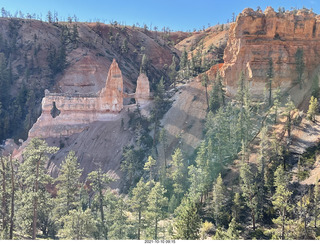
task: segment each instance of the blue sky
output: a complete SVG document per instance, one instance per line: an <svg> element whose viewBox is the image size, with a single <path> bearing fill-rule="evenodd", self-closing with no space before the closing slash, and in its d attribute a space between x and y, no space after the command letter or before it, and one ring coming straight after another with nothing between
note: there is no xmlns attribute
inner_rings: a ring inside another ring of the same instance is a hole
<svg viewBox="0 0 320 244"><path fill-rule="evenodd" d="M267 6L271 6L276 9L280 6L290 10L291 7L300 8L304 6L308 8L313 8L314 12L320 14L320 5L319 0L218 0L129 0L47 0L0 0L0 8L3 7L13 15L17 10L21 10L24 14L29 13L41 15L44 19L49 10L57 12L59 18L66 18L75 14L81 21L105 21L108 23L115 20L129 25L138 23L141 25L146 24L153 27L156 26L160 29L165 26L173 30L185 30L202 29L203 26L208 27L208 24L213 25L220 23L226 23L228 19L232 20L232 13L239 14L244 8L249 7L256 9L258 5L264 10Z"/></svg>

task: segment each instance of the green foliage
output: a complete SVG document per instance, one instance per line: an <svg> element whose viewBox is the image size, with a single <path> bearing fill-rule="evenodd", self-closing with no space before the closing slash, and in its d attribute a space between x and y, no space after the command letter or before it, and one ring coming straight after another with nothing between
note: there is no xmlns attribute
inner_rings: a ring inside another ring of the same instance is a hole
<svg viewBox="0 0 320 244"><path fill-rule="evenodd" d="M317 98L316 98L312 96L310 99L309 106L307 113L307 118L313 122L315 122L315 117L317 113L318 107L318 102Z"/></svg>
<svg viewBox="0 0 320 244"><path fill-rule="evenodd" d="M80 204L80 177L83 171L79 167L74 151L70 151L66 158L61 164L60 174L55 181L57 184L56 189L57 187L57 196L55 200L55 210L54 208L55 215L58 221L63 216L68 215L69 211L73 209L77 209Z"/></svg>
<svg viewBox="0 0 320 244"><path fill-rule="evenodd" d="M67 55L66 53L66 49L65 45L62 44L58 50L53 46L50 46L47 58L48 65L51 71L52 78L57 74L61 72L63 72L66 67L66 59Z"/></svg>
<svg viewBox="0 0 320 244"><path fill-rule="evenodd" d="M226 203L228 199L227 200L226 190L224 186L221 175L220 173L213 188L213 210L215 222L216 226L221 226L223 223L223 219L225 211Z"/></svg>
<svg viewBox="0 0 320 244"><path fill-rule="evenodd" d="M136 231L136 237L139 241L140 240L141 234L141 230L144 226L143 222L145 219L141 217L147 207L147 201L149 190L148 186L144 183L144 179L142 177L140 180L132 191L132 195L130 201L130 206L133 212L135 217L135 221L134 228Z"/></svg>
<svg viewBox="0 0 320 244"><path fill-rule="evenodd" d="M313 79L312 82L311 91L311 95L316 98L319 98L319 93L320 89L319 84L319 78L317 74Z"/></svg>
<svg viewBox="0 0 320 244"><path fill-rule="evenodd" d="M278 218L272 220L278 227L277 234L281 239L285 239L285 225L288 224L289 220L289 215L292 209L291 203L290 202L290 198L292 194L293 193L288 190L288 186L289 180L288 176L281 165L280 165L275 172L275 184L276 190L274 195L273 196L272 204L273 204L278 213Z"/></svg>
<svg viewBox="0 0 320 244"><path fill-rule="evenodd" d="M168 199L164 196L166 192L166 190L162 187L158 181L151 190L148 197L147 201L148 205L147 210L146 217L148 224L149 229L150 229L148 237L154 240L158 240L158 225L160 220L165 216L166 208L168 205Z"/></svg>
<svg viewBox="0 0 320 244"><path fill-rule="evenodd" d="M37 226L36 222L38 219L37 214L41 211L45 213L44 209L45 209L48 203L49 194L46 191L46 185L50 183L52 179L46 172L45 165L48 159L48 155L57 152L58 148L54 147L50 147L42 140L34 138L29 143L23 154L23 160L18 173L20 187L17 193L18 198L17 205L17 211L16 215L17 221L17 227L22 233L31 235L35 240L36 226Z"/></svg>
<svg viewBox="0 0 320 244"><path fill-rule="evenodd" d="M170 66L169 67L169 76L171 83L173 83L175 87L176 80L177 74L176 60L174 55L172 58L172 62Z"/></svg>
<svg viewBox="0 0 320 244"><path fill-rule="evenodd" d="M75 209L70 211L68 215L65 216L61 219L64 224L63 228L59 230L58 234L59 238L69 240L88 240L93 239L93 234L96 230L96 222L91 214L91 210L89 209L88 209L84 211L81 209Z"/></svg>
<svg viewBox="0 0 320 244"><path fill-rule="evenodd" d="M214 83L213 84L212 89L210 93L209 103L209 107L212 112L216 112L220 107L225 106L225 92L222 83L222 79L219 73L217 73L216 79Z"/></svg>
<svg viewBox="0 0 320 244"><path fill-rule="evenodd" d="M183 156L180 148L177 148L172 156L172 171L171 175L173 182L173 191L180 200L185 192L186 192L187 188L187 179L188 175L187 166L183 158Z"/></svg>
<svg viewBox="0 0 320 244"><path fill-rule="evenodd" d="M252 167L246 160L242 160L241 164L240 173L240 177L241 179L240 184L242 192L242 194L245 200L246 204L249 208L251 212L251 217L254 231L255 229L258 210L258 180L254 172L253 171ZM242 150L243 158L246 153L247 152L243 151Z"/></svg>
<svg viewBox="0 0 320 244"><path fill-rule="evenodd" d="M199 232L201 224L200 218L198 213L198 209L195 203L188 198L183 198L181 205L175 210L176 217L174 221L174 224L176 231L175 239L190 240L195 240L199 239Z"/></svg>

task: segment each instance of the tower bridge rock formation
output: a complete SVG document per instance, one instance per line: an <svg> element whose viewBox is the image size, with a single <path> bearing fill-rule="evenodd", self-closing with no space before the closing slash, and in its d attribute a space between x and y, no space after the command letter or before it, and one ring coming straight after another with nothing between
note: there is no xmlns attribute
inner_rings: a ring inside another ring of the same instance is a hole
<svg viewBox="0 0 320 244"><path fill-rule="evenodd" d="M320 16L315 14L311 11L304 9L296 11L276 12L269 6L264 12L260 11L255 11L249 8L245 9L237 18L236 22L231 25L229 33L229 37L226 49L224 55L224 64L221 70L221 74L224 78L227 90L230 95L234 95L237 89L237 85L241 72L243 72L245 79L249 81L252 95L257 97L262 95L267 82L267 73L269 66L269 60L271 59L273 63L273 72L274 76L272 82L273 88L280 86L281 90L287 90L293 86L297 80L297 76L295 55L299 47L303 52L303 58L305 65L303 77L305 81L312 79L315 71L320 63ZM307 87L304 87L303 91L297 93L304 93Z"/></svg>
<svg viewBox="0 0 320 244"><path fill-rule="evenodd" d="M107 78L105 87L96 94L83 94L51 93L47 90L45 92L45 96L42 101L42 113L29 132L29 138L37 137L42 138L69 136L75 133L79 133L85 129L89 123L96 121L110 121L119 119L120 113L124 108L123 101L123 97L130 97L135 98L136 102L141 105L150 100L150 95L149 80L145 74L140 74L137 81L136 93L132 94L126 94L123 90L123 79L121 71L115 59L114 59L110 67Z"/></svg>

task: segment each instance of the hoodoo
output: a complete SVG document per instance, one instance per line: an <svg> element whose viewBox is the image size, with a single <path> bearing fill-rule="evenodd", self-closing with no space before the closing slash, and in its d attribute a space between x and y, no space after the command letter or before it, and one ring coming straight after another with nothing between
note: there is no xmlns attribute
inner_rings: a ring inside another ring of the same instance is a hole
<svg viewBox="0 0 320 244"><path fill-rule="evenodd" d="M78 94L56 93L50 93L47 89L45 92L45 96L42 101L42 113L29 132L29 138L39 137L42 138L68 136L83 131L89 123L96 121L108 121L116 119L123 108L123 97L129 95L123 93L123 79L121 71L115 59L114 59L110 67L106 81L106 85L102 90L95 94ZM139 76L137 83L137 93L132 95L136 98L137 102L141 103L148 100L150 95L149 86L149 80L145 74Z"/></svg>

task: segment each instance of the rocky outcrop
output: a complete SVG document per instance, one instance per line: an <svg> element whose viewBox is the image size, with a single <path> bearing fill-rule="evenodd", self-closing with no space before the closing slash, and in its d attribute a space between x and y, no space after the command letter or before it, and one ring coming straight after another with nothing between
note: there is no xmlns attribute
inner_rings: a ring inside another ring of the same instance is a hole
<svg viewBox="0 0 320 244"><path fill-rule="evenodd" d="M150 87L148 78L145 73L141 73L138 78L137 83L137 85L135 95L136 103L140 104L140 105L145 103L146 102L150 99Z"/></svg>
<svg viewBox="0 0 320 244"><path fill-rule="evenodd" d="M120 111L123 109L123 97L129 97L136 98L137 103L144 104L150 99L150 90L148 77L144 74L140 74L137 83L136 93L132 94L127 94L123 92L123 79L121 71L115 59L114 59L110 67L105 85L100 91L94 94L62 93L50 93L47 89L45 92L45 96L42 101L42 113L29 132L29 138L37 137L42 138L69 136L73 134L81 132L88 127L89 124L95 121L111 121L118 120Z"/></svg>
<svg viewBox="0 0 320 244"><path fill-rule="evenodd" d="M123 106L123 80L121 71L119 68L117 63L114 59L110 67L107 78L106 85L101 91L98 96L99 96L98 104L98 110L102 112L106 112L104 111L111 112L119 112L122 110Z"/></svg>
<svg viewBox="0 0 320 244"><path fill-rule="evenodd" d="M310 79L320 60L319 52L320 48L320 17L310 11L305 9L293 12L277 13L270 6L263 12L250 9L246 9L237 17L237 21L230 27L228 43L224 55L224 64L221 70L227 88L227 92L231 95L236 94L237 84L241 72L243 72L250 85L253 96L260 96L266 86L267 78L267 71L269 67L269 60L273 60L273 87L280 86L282 90L286 90L294 85L297 80L296 64L295 55L299 47L303 50L303 58L306 67L302 78L306 81Z"/></svg>

